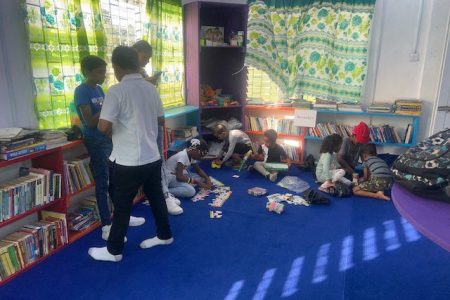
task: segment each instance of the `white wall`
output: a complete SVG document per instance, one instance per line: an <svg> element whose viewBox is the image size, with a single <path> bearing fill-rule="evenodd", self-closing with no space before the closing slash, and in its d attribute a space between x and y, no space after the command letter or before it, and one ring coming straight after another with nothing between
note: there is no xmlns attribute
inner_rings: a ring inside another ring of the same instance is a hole
<svg viewBox="0 0 450 300"><path fill-rule="evenodd" d="M370 48L369 73L367 80L364 101L369 103L373 100L393 102L396 98L419 98L425 101L422 126L420 134L422 137L428 134L430 121L436 96L443 57L444 45L450 9L450 0L443 0L377 0L375 18L372 30L372 42ZM1 0L0 5L0 126L31 126L36 124L33 107L31 78L29 64L25 29L18 0ZM419 61L410 61L410 53L414 51L418 28L419 32L418 47ZM246 0L228 0L224 1L212 0L211 2L246 3ZM423 5L422 21L418 27L419 9L422 1ZM194 0L183 0L184 4Z"/></svg>

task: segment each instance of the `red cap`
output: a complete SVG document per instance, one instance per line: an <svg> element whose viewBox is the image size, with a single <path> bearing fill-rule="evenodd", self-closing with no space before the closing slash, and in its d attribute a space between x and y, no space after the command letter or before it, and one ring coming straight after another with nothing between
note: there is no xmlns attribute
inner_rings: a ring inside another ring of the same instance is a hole
<svg viewBox="0 0 450 300"><path fill-rule="evenodd" d="M352 133L354 135L355 135L357 143L364 144L368 144L370 139L370 132L369 128L366 123L362 122L361 121L358 125L353 128Z"/></svg>

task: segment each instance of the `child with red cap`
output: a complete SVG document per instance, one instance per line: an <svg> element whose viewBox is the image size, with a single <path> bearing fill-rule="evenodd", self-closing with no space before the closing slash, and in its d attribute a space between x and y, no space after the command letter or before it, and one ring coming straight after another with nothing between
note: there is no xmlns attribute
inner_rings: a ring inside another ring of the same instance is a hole
<svg viewBox="0 0 450 300"><path fill-rule="evenodd" d="M354 169L358 163L360 155L360 150L362 145L368 144L370 137L370 130L366 123L361 122L353 128L351 137L347 137L343 139L342 145L338 154L338 160L339 164L343 167L347 175L350 176L354 173Z"/></svg>

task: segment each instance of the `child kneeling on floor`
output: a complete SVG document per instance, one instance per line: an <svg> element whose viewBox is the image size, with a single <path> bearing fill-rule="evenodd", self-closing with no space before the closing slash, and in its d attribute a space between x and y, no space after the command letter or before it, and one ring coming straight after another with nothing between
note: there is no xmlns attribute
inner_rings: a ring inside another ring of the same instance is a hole
<svg viewBox="0 0 450 300"><path fill-rule="evenodd" d="M260 145L256 154L252 158L260 161L254 162L253 168L268 179L273 182L277 181L278 172L269 172L265 167L265 163L279 163L286 160L289 165L290 162L285 151L281 145L277 144L277 133L274 129L270 129L264 132L264 144Z"/></svg>
<svg viewBox="0 0 450 300"><path fill-rule="evenodd" d="M368 144L363 146L361 154L361 158L363 162L364 174L363 182L353 188L353 193L358 196L374 198L386 200L390 200L390 198L384 194L385 191L390 189L393 181L392 174L386 162L377 156L376 146L373 144Z"/></svg>
<svg viewBox="0 0 450 300"><path fill-rule="evenodd" d="M165 179L166 185L163 180L163 191L165 195L169 194L166 198L166 202L169 210L172 211L171 215L181 214L183 211L175 201L170 201L169 199L177 200L175 197L187 198L192 197L197 193L193 185L197 184L202 189L212 189L212 183L210 178L199 166L196 161L202 159L208 152L208 148L206 143L198 139L192 139L189 144L188 148L185 149L172 156L166 161L164 173L166 177ZM195 171L203 180L196 179L188 174L187 170L191 165Z"/></svg>
<svg viewBox="0 0 450 300"><path fill-rule="evenodd" d="M237 129L232 130L228 130L226 126L222 124L218 124L214 129L214 136L221 141L225 141L224 150L225 154L221 160L220 158L224 154L219 155L219 158L214 161L217 165L222 165L231 158L233 159L233 165L240 165L242 161L241 156L246 154L249 150L253 150L252 146L251 141L248 135L242 131Z"/></svg>
<svg viewBox="0 0 450 300"><path fill-rule="evenodd" d="M344 177L345 175L345 170L341 168L337 160L336 154L339 150L341 146L343 141L341 136L337 134L333 134L326 137L323 141L320 151L321 154L316 168L316 175L318 182L322 183L321 187L319 188L321 191L328 192L328 188L335 185L336 182L339 181L349 186L351 185L351 181Z"/></svg>

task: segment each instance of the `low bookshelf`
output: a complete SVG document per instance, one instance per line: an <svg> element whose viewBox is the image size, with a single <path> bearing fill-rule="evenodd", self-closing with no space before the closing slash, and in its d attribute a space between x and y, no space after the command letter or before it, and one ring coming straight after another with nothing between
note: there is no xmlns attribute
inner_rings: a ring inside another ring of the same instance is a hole
<svg viewBox="0 0 450 300"><path fill-rule="evenodd" d="M420 116L396 114L397 113L381 113L361 112L330 110L321 109L317 110L317 123L316 128L301 128L294 125L294 115L297 108L292 107L269 105L248 105L244 107L245 130L250 136L255 137L262 135L265 130L270 128L276 130L280 139L295 139L302 135L306 142L313 142L322 141L325 136L332 133L337 133L343 136L349 135L352 127L363 121L367 123L371 129L372 138L371 143L381 146L410 148L416 144L420 123Z"/></svg>

